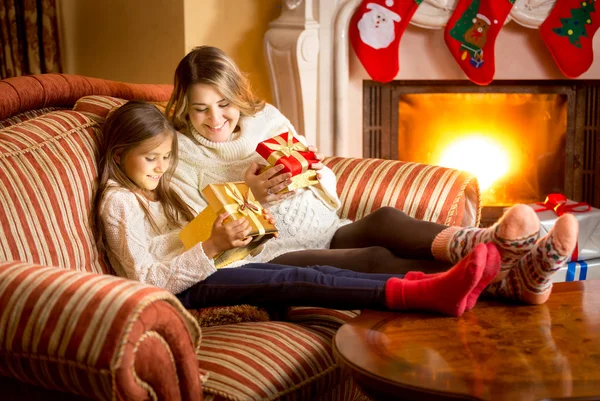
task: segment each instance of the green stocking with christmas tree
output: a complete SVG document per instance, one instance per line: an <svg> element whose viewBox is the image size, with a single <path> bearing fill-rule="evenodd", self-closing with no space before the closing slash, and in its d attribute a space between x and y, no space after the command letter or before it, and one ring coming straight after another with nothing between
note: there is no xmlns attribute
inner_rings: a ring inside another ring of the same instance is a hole
<svg viewBox="0 0 600 401"><path fill-rule="evenodd" d="M576 78L589 69L593 61L592 39L599 26L600 15L596 12L596 0L558 0L548 17L540 27L542 37L560 69L566 77Z"/></svg>
<svg viewBox="0 0 600 401"><path fill-rule="evenodd" d="M514 4L515 0L459 0L455 10L445 29L445 40L448 48L459 65L472 82L482 85L487 85L492 81L495 73L494 47L496 38Z"/></svg>

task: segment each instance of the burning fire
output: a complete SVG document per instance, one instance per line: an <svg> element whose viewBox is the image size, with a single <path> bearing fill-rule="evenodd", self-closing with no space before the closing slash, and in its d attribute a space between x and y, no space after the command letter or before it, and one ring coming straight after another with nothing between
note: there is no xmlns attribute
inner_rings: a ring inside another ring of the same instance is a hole
<svg viewBox="0 0 600 401"><path fill-rule="evenodd" d="M499 143L488 137L475 136L460 138L450 144L443 150L438 164L442 166L454 168L466 171L473 174L477 177L481 191L484 191L492 186L494 182L509 172L510 168L510 158L507 151Z"/></svg>

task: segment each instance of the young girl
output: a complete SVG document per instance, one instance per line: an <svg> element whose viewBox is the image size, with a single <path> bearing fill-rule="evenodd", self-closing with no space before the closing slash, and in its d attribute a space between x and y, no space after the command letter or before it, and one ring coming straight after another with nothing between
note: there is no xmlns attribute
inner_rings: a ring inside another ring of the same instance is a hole
<svg viewBox="0 0 600 401"><path fill-rule="evenodd" d="M319 170L320 184L281 195L276 194L290 183L290 174L278 174L280 166L259 174L259 163L265 163L255 150L259 142L284 132L296 133L289 121L274 107L255 97L247 80L232 60L217 48L203 46L194 49L179 64L175 72L174 91L167 107L167 115L180 133L181 162L174 175L174 185L197 212L207 206L199 192L208 184L245 180L259 201L270 208L279 232L279 237L268 241L261 253L238 262L234 266L255 262L268 262L300 266L324 264L357 271L380 271L393 265L393 271L401 273L413 269L422 270L428 260L436 264L437 271L447 268L448 262L455 263L463 257L478 243L492 242L498 246L502 260L501 271L490 291L512 299L541 304L550 295L552 274L564 264L575 246L578 228L576 219L570 215L561 216L550 233L538 241L539 221L535 213L525 205L515 205L493 227L486 229L450 227L414 219L394 208L384 207L354 223L339 219L336 213L340 203L336 193L335 175L319 163L311 167Z"/></svg>
<svg viewBox="0 0 600 401"><path fill-rule="evenodd" d="M242 219L223 224L228 213L221 214L214 224L210 239L186 251L178 237L182 225L193 218L191 211L170 186L170 180L178 160L178 137L172 126L156 107L147 103L132 101L110 113L104 125L99 164L99 186L95 197L96 227L100 248L105 250L111 264L119 275L167 289L176 294L186 308L236 304L273 305L312 305L342 309L368 308L397 310L418 309L456 316L473 307L482 291L499 271L500 257L494 244L481 244L447 272L407 281L396 275L359 273L328 266L303 268L269 264L246 264L242 267L215 269L212 258L217 253L246 243L246 222Z"/></svg>

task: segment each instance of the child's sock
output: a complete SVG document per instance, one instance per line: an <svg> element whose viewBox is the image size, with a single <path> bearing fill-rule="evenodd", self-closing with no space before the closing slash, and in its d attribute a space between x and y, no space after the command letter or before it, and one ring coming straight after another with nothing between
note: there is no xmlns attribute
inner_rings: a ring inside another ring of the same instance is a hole
<svg viewBox="0 0 600 401"><path fill-rule="evenodd" d="M465 311L468 311L474 307L480 295L483 291L493 280L497 276L500 269L501 261L500 254L497 247L493 242L490 242L485 244L487 248L487 256L484 270L481 278L473 290L467 297ZM412 271L407 273L404 277L405 280L420 280L435 277L443 273L426 274L422 272Z"/></svg>
<svg viewBox="0 0 600 401"><path fill-rule="evenodd" d="M393 310L428 310L452 316L460 316L466 310L467 298L481 279L486 264L487 252L487 247L482 244L475 247L470 254L446 272L438 274L434 277L421 280L409 280L394 278L388 280L385 287L387 307Z"/></svg>
<svg viewBox="0 0 600 401"><path fill-rule="evenodd" d="M449 227L437 235L432 244L432 253L435 259L455 263L469 253L474 246L480 243L493 242L497 245L501 258L501 265L498 277L493 281L498 281L505 277L512 265L532 248L539 236L540 221L533 209L526 205L519 204L513 206L501 217L499 221L489 228L457 227Z"/></svg>
<svg viewBox="0 0 600 401"><path fill-rule="evenodd" d="M564 265L571 254L577 242L578 228L577 218L570 214L566 214L558 218L554 226L547 235L539 240L530 252L521 258L502 281L491 284L488 288L487 293L507 299L533 304L540 304L546 302L551 292L552 286L551 277L560 267Z"/></svg>

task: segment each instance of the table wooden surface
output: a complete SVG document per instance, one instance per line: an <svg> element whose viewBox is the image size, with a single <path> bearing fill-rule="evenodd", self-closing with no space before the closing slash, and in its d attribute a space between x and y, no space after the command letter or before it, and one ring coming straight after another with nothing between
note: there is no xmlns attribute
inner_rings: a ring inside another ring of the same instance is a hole
<svg viewBox="0 0 600 401"><path fill-rule="evenodd" d="M576 398L580 400L600 399L600 280L555 283L552 295L545 304L536 306L503 304L496 301L480 301L476 307L459 318L446 317L422 313L393 313L366 310L359 316L341 327L334 339L334 349L336 357L344 367L349 369L357 382L369 395L378 400L439 400L454 399L497 400L548 400L562 398Z"/></svg>

